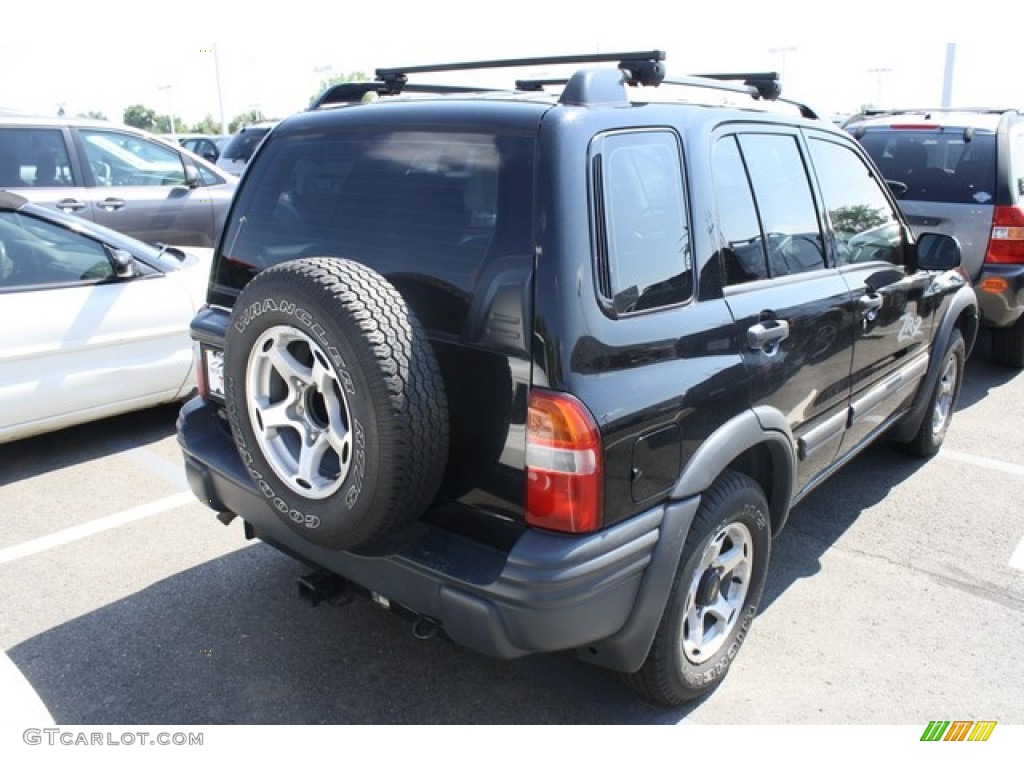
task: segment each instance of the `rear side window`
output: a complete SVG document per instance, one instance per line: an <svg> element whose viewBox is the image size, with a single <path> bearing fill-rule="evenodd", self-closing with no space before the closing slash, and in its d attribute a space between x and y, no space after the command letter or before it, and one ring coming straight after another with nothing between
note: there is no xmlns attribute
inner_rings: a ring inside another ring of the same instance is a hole
<svg viewBox="0 0 1024 768"><path fill-rule="evenodd" d="M900 194L901 199L935 202L968 203L991 206L995 201L996 170L995 137L992 133L970 132L958 128L937 130L869 130L858 138L886 180L899 182L907 186L906 192Z"/></svg>
<svg viewBox="0 0 1024 768"><path fill-rule="evenodd" d="M1011 137L1011 159L1010 170L1012 194L1014 200L1017 201L1024 197L1024 130L1019 130Z"/></svg>
<svg viewBox="0 0 1024 768"><path fill-rule="evenodd" d="M23 129L0 129L0 188L78 186L74 177L63 133L60 129L27 128Z"/></svg>
<svg viewBox="0 0 1024 768"><path fill-rule="evenodd" d="M621 315L685 302L692 297L693 273L679 143L670 131L644 131L604 135L594 142L591 159L596 193L596 218L599 248L599 290L617 315Z"/></svg>

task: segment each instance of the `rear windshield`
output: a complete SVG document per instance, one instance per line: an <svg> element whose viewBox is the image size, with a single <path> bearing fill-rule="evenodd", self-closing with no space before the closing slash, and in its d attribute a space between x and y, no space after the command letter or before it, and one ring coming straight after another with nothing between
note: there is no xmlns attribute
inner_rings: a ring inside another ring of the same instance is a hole
<svg viewBox="0 0 1024 768"><path fill-rule="evenodd" d="M223 151L222 156L227 159L248 161L259 144L271 128L265 128L253 128L245 129L231 137Z"/></svg>
<svg viewBox="0 0 1024 768"><path fill-rule="evenodd" d="M966 142L964 130L902 130L870 130L860 137L860 141L878 166L885 180L901 182L907 186L906 194L901 195L902 199L937 202L968 203L983 205L994 204L996 189L995 135L976 133Z"/></svg>
<svg viewBox="0 0 1024 768"><path fill-rule="evenodd" d="M510 257L532 260L531 240L533 137L480 133L403 130L388 132L274 136L242 183L217 259L213 300L227 304L256 272L285 260L310 256L340 256L363 262L386 276L407 275L429 279L460 295L472 295L489 262Z"/></svg>

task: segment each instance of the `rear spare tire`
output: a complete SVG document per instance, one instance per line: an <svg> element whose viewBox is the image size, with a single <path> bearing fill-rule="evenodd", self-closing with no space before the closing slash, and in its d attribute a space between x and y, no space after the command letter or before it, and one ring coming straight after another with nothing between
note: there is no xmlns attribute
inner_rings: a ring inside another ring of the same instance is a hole
<svg viewBox="0 0 1024 768"><path fill-rule="evenodd" d="M443 382L433 350L404 299L385 278L364 265L338 258L311 258L283 263L259 273L245 288L235 304L225 343L225 395L230 424L244 465L269 505L293 531L307 540L332 549L360 550L379 547L420 515L435 496L447 463L449 422Z"/></svg>

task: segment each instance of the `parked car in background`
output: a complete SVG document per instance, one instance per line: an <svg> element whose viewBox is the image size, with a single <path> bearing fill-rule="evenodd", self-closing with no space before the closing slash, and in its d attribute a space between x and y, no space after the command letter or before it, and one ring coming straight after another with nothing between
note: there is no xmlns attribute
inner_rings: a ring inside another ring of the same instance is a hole
<svg viewBox="0 0 1024 768"><path fill-rule="evenodd" d="M249 160L262 140L278 122L270 121L255 124L244 127L230 137L217 162L219 168L236 176L240 175L244 170Z"/></svg>
<svg viewBox="0 0 1024 768"><path fill-rule="evenodd" d="M179 135L177 137L179 144L208 162L215 164L219 158L222 151L231 137L226 136L198 134Z"/></svg>
<svg viewBox="0 0 1024 768"><path fill-rule="evenodd" d="M1017 110L983 109L931 109L864 113L848 120L845 127L862 143L894 190L914 232L937 231L953 235L961 242L964 266L975 287L984 324L992 329L992 356L997 363L1019 368L1024 367L1024 168L1024 116Z"/></svg>
<svg viewBox="0 0 1024 768"><path fill-rule="evenodd" d="M34 204L14 193L0 191L0 358L0 443L6 442L92 420L184 398L196 387L188 324L203 302L212 249L157 248L89 221Z"/></svg>
<svg viewBox="0 0 1024 768"><path fill-rule="evenodd" d="M221 231L237 179L198 157L151 134L133 128L94 120L41 117L0 116L0 189L12 190L37 204L92 220L145 242L189 246L212 247Z"/></svg>

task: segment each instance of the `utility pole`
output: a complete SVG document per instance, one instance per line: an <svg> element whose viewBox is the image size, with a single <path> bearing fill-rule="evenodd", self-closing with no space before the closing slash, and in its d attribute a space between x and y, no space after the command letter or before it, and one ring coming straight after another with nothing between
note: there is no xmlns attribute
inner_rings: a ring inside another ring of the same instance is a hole
<svg viewBox="0 0 1024 768"><path fill-rule="evenodd" d="M947 43L941 105L944 109L951 107L955 64L955 59L956 43Z"/></svg>
<svg viewBox="0 0 1024 768"><path fill-rule="evenodd" d="M219 68L219 63L216 44L213 44L212 48L215 70L215 74L218 102L220 119L221 135L225 136L228 134L225 116Z"/></svg>

